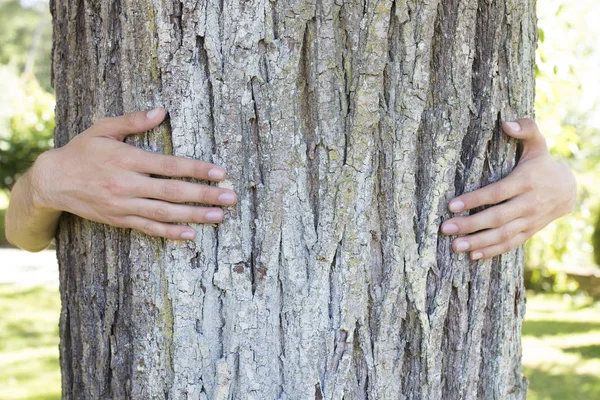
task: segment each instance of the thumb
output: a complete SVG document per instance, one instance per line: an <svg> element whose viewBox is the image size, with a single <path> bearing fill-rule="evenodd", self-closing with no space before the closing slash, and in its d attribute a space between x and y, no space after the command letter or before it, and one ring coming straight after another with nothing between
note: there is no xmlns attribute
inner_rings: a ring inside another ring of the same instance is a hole
<svg viewBox="0 0 600 400"><path fill-rule="evenodd" d="M89 132L94 136L102 136L111 138L122 141L129 135L145 132L159 125L164 119L166 115L166 111L162 108L157 108L150 111L141 111L125 114L121 116L109 118L103 118L97 121Z"/></svg>
<svg viewBox="0 0 600 400"><path fill-rule="evenodd" d="M529 158L541 155L548 154L548 149L545 137L541 134L535 121L528 119L520 119L513 122L506 122L502 124L503 131L510 136L521 140L523 147L521 159Z"/></svg>

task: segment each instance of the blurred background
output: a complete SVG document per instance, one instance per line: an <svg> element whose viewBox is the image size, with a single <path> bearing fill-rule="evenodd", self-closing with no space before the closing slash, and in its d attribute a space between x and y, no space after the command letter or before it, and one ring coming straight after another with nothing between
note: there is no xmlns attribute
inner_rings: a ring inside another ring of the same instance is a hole
<svg viewBox="0 0 600 400"><path fill-rule="evenodd" d="M571 166L578 180L578 205L575 212L553 223L527 243L526 284L528 290L527 313L523 331L523 355L524 373L530 381L529 399L585 400L600 399L600 233L600 169L596 165L600 160L600 5L597 0L544 0L538 2L539 38L536 72L537 76L536 118L555 157ZM0 0L0 271L0 399L60 399L60 375L58 359L58 323L60 304L56 261L53 249L32 255L10 247L4 239L4 216L10 190L15 181L32 163L37 155L53 146L54 110L54 94L51 85L51 17L48 11L48 0Z"/></svg>

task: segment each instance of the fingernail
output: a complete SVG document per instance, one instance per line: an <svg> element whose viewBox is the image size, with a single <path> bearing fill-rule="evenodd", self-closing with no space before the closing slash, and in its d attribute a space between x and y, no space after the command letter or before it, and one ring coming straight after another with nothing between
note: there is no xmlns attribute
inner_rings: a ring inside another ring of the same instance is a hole
<svg viewBox="0 0 600 400"><path fill-rule="evenodd" d="M513 131L518 132L521 130L521 125L516 122L506 122L506 123Z"/></svg>
<svg viewBox="0 0 600 400"><path fill-rule="evenodd" d="M446 234L452 234L457 232L459 228L458 227L457 225L453 224L446 224L442 226L442 232Z"/></svg>
<svg viewBox="0 0 600 400"><path fill-rule="evenodd" d="M236 199L234 194L230 193L224 193L220 195L219 195L218 199L221 203L229 205L233 205L235 203Z"/></svg>
<svg viewBox="0 0 600 400"><path fill-rule="evenodd" d="M155 118L159 113L161 109L160 107L158 108L156 108L148 112L147 113L147 119L151 120Z"/></svg>
<svg viewBox="0 0 600 400"><path fill-rule="evenodd" d="M220 222L222 219L223 215L222 211L210 211L206 213L205 217L207 221L212 222Z"/></svg>
<svg viewBox="0 0 600 400"><path fill-rule="evenodd" d="M186 231L182 233L181 232L180 238L186 240L191 240L195 238L196 236L196 232L194 231Z"/></svg>
<svg viewBox="0 0 600 400"><path fill-rule="evenodd" d="M221 180L225 178L225 171L224 171L220 169L211 169L208 173L209 178L213 179L214 180Z"/></svg>
<svg viewBox="0 0 600 400"><path fill-rule="evenodd" d="M462 252L467 250L471 247L470 246L469 242L463 241L459 241L456 247L457 251Z"/></svg>
<svg viewBox="0 0 600 400"><path fill-rule="evenodd" d="M472 260L478 260L482 258L483 257L483 253L479 252L477 252L472 254Z"/></svg>
<svg viewBox="0 0 600 400"><path fill-rule="evenodd" d="M464 209L465 205L462 201L458 200L459 201L452 201L449 205L449 207L450 211L454 212L458 212Z"/></svg>

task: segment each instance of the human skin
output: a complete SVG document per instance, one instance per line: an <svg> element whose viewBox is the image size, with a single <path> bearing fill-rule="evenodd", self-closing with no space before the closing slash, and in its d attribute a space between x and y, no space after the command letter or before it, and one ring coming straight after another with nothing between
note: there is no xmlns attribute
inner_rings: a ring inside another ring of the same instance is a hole
<svg viewBox="0 0 600 400"><path fill-rule="evenodd" d="M119 227L136 229L148 235L177 240L190 240L195 238L196 232L192 227L175 223L220 223L223 218L223 210L218 207L194 206L183 203L199 203L214 206L232 206L238 201L234 191L218 187L175 180L150 177L151 174L174 178L186 177L215 182L223 181L227 175L223 168L206 162L148 152L123 142L126 136L147 131L157 126L164 120L166 113L163 108L147 112L137 112L114 118L104 118L70 141L66 146L46 152L39 157L34 164L17 182L13 188L5 220L7 240L16 246L31 251L38 251L47 247L54 236L61 212L66 211L90 220Z"/></svg>
<svg viewBox="0 0 600 400"><path fill-rule="evenodd" d="M186 177L215 182L224 181L226 174L223 168L206 162L148 152L123 142L126 136L147 131L159 125L166 116L165 110L161 108L148 112L137 112L119 117L102 119L61 148L43 153L14 186L6 216L6 237L14 245L30 251L38 251L47 247L54 235L62 210L94 221L119 227L136 229L146 234L176 240L193 240L196 234L194 228L177 223L220 223L223 218L222 206L233 206L238 198L233 191L208 185L150 177L150 173L173 178ZM444 222L440 230L447 235L467 235L454 239L452 248L457 252L469 251L472 260L489 258L515 248L553 220L571 211L575 202L575 181L569 168L554 161L548 152L544 138L533 121L525 119L506 123L502 127L508 135L523 140L523 152L517 167L503 180L454 199L448 204L451 212L464 212L485 205L496 205L473 215L456 217ZM199 203L217 207L195 206L184 203Z"/></svg>
<svg viewBox="0 0 600 400"><path fill-rule="evenodd" d="M522 140L522 154L516 167L506 178L477 190L454 198L449 204L449 211L456 213L462 213L488 204L493 206L471 215L451 218L442 224L441 231L447 235L464 235L453 240L452 247L455 252L468 252L472 260L486 259L508 252L524 242L552 221L574 210L576 195L576 185L574 177L568 166L554 161L548 150L544 136L540 132L535 122L529 119L521 119L514 122L507 122L502 125L503 131L510 136Z"/></svg>

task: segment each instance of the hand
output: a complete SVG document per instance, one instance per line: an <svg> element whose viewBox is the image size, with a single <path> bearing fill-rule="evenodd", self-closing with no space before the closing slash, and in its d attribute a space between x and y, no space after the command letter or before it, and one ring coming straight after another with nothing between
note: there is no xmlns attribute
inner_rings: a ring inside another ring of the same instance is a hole
<svg viewBox="0 0 600 400"><path fill-rule="evenodd" d="M449 202L449 211L454 212L462 212L486 205L497 204L473 215L453 218L444 222L441 229L445 235L467 235L453 240L452 247L455 252L470 252L471 260L486 259L510 251L525 241L552 221L574 209L576 193L576 184L573 174L566 165L555 162L548 152L545 139L539 131L535 122L529 119L522 119L515 122L504 123L502 127L506 134L522 140L523 150L521 157L515 169L504 179L473 192L462 195Z"/></svg>
<svg viewBox="0 0 600 400"><path fill-rule="evenodd" d="M137 112L114 118L104 118L73 139L64 147L47 152L40 156L32 168L33 192L34 205L39 208L67 211L87 219L119 227L136 229L148 235L176 239L193 239L196 235L195 230L188 226L172 223L217 223L223 220L222 208L186 205L181 203L199 203L211 205L230 206L237 202L236 194L230 190L177 180L154 178L148 175L153 174L168 177L186 177L217 182L225 179L226 174L223 168L206 162L148 152L122 142L127 135L144 132L159 125L165 117L165 110L157 109L149 112Z"/></svg>

